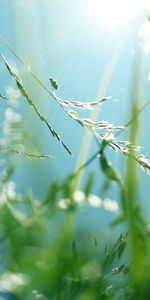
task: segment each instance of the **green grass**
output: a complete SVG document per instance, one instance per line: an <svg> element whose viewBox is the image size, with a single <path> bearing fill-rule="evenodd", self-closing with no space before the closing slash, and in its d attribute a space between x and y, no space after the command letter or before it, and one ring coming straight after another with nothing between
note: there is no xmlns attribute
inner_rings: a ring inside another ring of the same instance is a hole
<svg viewBox="0 0 150 300"><path fill-rule="evenodd" d="M6 101L5 118L2 124L3 138L0 148L3 156L1 172L0 193L0 256L1 260L0 269L0 290L12 293L11 299L16 299L89 300L107 299L116 300L125 300L129 299L148 300L150 293L150 277L149 273L150 263L150 235L147 221L143 213L142 204L139 198L139 191L138 176L142 176L139 172L139 164L148 174L150 170L150 161L138 152L137 144L140 123L139 116L149 103L149 99L142 107L140 103L140 91L134 88L140 85L140 75L134 76L138 73L136 67L133 73L133 81L129 121L123 126L116 126L110 122L97 121L95 110L89 119L81 118L77 111L83 109L87 110L100 105L105 105L105 101L112 101L103 94L111 77L121 48L113 54L104 78L100 95L96 101L87 103L73 102L59 98L54 91L48 90L32 71L28 71L40 85L61 107L65 113L91 133L87 134L84 140L88 150L91 140L91 135L95 138L97 145L97 151L89 159L85 159L88 155L81 149L75 170L64 179L51 182L45 198L38 200L30 193L24 193L18 194L15 189L15 184L12 178L16 167L13 162L14 155L22 155L32 159L48 158L48 155L41 154L36 151L32 153L23 148L24 142L27 137L24 126L18 115L16 107L11 100L16 100L19 96L12 96L9 92L6 98L3 90L0 96L2 101ZM37 107L36 102L31 99L19 76L15 72L2 54L2 60L20 92L20 96L25 99L28 105L32 107L39 120L45 123L54 138L60 142L68 153L71 154L70 149ZM120 197L119 202L119 212L113 216L109 226L92 229L92 224L94 216L93 209L99 210L100 214L105 214L107 209L113 210L117 202L106 202L108 188L113 184L117 185ZM82 172L96 160L103 174L105 182L103 201L100 193L94 201L91 195L95 181L94 175L87 173L83 190L79 192ZM121 175L109 161L107 148L123 156L126 164L126 171ZM87 227L80 225L76 227L76 221L79 214L85 220L90 209L92 218L87 223ZM118 136L126 130L129 134L127 141L121 141ZM10 47L6 42L1 39L7 47L26 68L25 64ZM58 83L51 77L54 87ZM103 134L99 134L99 128L103 129Z"/></svg>

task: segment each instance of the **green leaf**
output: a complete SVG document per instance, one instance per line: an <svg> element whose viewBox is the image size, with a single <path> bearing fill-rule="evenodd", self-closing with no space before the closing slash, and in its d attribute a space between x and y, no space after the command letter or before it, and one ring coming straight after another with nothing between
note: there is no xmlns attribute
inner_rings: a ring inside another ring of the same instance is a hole
<svg viewBox="0 0 150 300"><path fill-rule="evenodd" d="M121 213L111 222L111 226L116 226L122 224L125 220L125 215L122 213Z"/></svg>
<svg viewBox="0 0 150 300"><path fill-rule="evenodd" d="M31 222L31 220L27 217L23 213L19 211L13 206L8 202L7 201L6 205L14 219L18 222L21 226L26 227L30 226Z"/></svg>
<svg viewBox="0 0 150 300"><path fill-rule="evenodd" d="M88 197L92 189L94 182L94 173L89 173L87 176L87 180L86 180L84 188L84 192L86 196L87 197Z"/></svg>
<svg viewBox="0 0 150 300"><path fill-rule="evenodd" d="M52 88L56 90L59 88L58 82L53 78L50 77L49 80Z"/></svg>
<svg viewBox="0 0 150 300"><path fill-rule="evenodd" d="M120 177L118 172L113 168L111 164L106 158L104 154L105 153L101 153L100 158L100 162L101 168L103 172L109 180L113 181L120 182Z"/></svg>

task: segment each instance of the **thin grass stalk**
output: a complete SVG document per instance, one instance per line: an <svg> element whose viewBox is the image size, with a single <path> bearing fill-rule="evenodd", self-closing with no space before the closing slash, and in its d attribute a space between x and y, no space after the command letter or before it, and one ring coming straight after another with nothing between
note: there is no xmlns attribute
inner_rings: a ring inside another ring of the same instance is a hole
<svg viewBox="0 0 150 300"><path fill-rule="evenodd" d="M125 33L119 41L118 45L115 48L108 62L102 79L100 82L99 88L97 94L97 99L100 99L104 97L108 86L112 77L114 71L117 64L122 51L124 45L128 36L128 31L125 32ZM83 140L81 144L75 168L75 174L77 170L81 170L78 172L78 176L76 176L76 178L74 182L73 190L77 190L79 188L82 177L84 170L79 168L86 162L89 151L92 138L92 135L87 129L84 135ZM97 119L98 114L98 110L94 109L91 114L90 117L93 121Z"/></svg>
<svg viewBox="0 0 150 300"><path fill-rule="evenodd" d="M76 174L73 181L72 185L70 189L70 198L73 199L73 195L75 191L79 189L82 178L82 176L84 172L84 168L81 167L85 165L86 165L86 161L90 147L91 142L93 134L87 130L86 131L83 138L83 139L79 152L79 153L76 164L74 174ZM128 31L123 36L116 48L114 50L106 67L102 80L101 80L96 99L103 99L105 96L106 91L108 86L111 79L117 63L121 54L123 47L128 35ZM98 110L94 109L91 114L90 117L93 121L97 119L98 114ZM94 155L95 158L98 155Z"/></svg>
<svg viewBox="0 0 150 300"><path fill-rule="evenodd" d="M82 143L80 148L78 157L75 169L75 171L74 171L76 175L70 188L70 198L73 199L73 195L75 191L79 188L84 170L85 169L81 166L85 164L87 158L91 142L92 136L91 131L90 133L87 129L84 135ZM117 48L115 48L113 53L108 63L106 68L97 94L98 94L98 99L105 97L105 93L108 85L111 79L122 50L127 37L127 33L126 33L121 40L118 45ZM90 118L94 121L97 118L98 112L95 108L91 114ZM64 226L64 227L68 233L68 228L67 230L68 224L68 217ZM70 224L70 219L69 217L69 221L70 239L72 230L70 229L71 223ZM73 225L74 217L72 213L72 215L72 228L73 230ZM64 230L64 237L65 235L66 234Z"/></svg>
<svg viewBox="0 0 150 300"><path fill-rule="evenodd" d="M140 205L138 199L138 193L139 195L138 187L139 185L137 179L136 161L132 157L132 153L134 156L134 149L131 149L131 157L128 157L127 163L126 178L125 182L127 190L127 194L125 195L126 201L126 210L125 215L128 226L130 233L130 249L131 261L133 261L131 272L131 277L133 284L135 284L137 291L143 282L144 276L143 255L144 243L141 247L141 237L143 233L143 225L140 220L140 210L141 212ZM132 115L130 126L129 137L129 141L134 144L136 144L138 138L139 128L139 118L138 120L139 112L139 104L141 97L142 89L141 91L142 77L142 58L141 54L138 49L135 59L134 68L134 73L132 91L131 115Z"/></svg>

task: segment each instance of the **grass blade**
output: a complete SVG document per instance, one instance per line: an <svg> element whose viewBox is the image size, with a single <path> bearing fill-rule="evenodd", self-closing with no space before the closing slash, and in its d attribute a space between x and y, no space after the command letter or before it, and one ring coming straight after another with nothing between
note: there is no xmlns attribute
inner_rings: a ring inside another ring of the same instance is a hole
<svg viewBox="0 0 150 300"><path fill-rule="evenodd" d="M28 158L50 158L51 156L40 153L32 153L24 151L19 151L21 150L16 149L6 146L4 146L0 145L0 151L5 151L7 152L19 154Z"/></svg>
<svg viewBox="0 0 150 300"><path fill-rule="evenodd" d="M0 54L0 55L8 70L13 79L14 79L21 94L26 100L31 107L33 107L34 110L37 115L42 122L44 122L53 136L55 138L61 143L70 155L72 154L70 150L66 144L64 143L59 135L49 123L44 116L39 110L35 103L34 102L28 95L23 85L21 80L17 74L15 72L7 61L1 53Z"/></svg>

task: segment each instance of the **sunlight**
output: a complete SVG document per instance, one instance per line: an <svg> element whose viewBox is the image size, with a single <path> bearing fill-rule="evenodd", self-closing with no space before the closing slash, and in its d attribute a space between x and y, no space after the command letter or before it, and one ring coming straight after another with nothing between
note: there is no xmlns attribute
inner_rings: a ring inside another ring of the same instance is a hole
<svg viewBox="0 0 150 300"><path fill-rule="evenodd" d="M150 22L147 20L145 20L140 28L139 32L139 36L141 40L141 45L145 53L149 53L150 51Z"/></svg>
<svg viewBox="0 0 150 300"><path fill-rule="evenodd" d="M120 0L88 0L87 3L87 14L91 24L102 25L110 30L113 30L120 26L125 25L129 22L133 20L138 16L140 9L139 1L137 0L129 0L131 1L124 0L126 1Z"/></svg>
<svg viewBox="0 0 150 300"><path fill-rule="evenodd" d="M150 11L150 1L148 0L141 0L141 3L144 9L148 12Z"/></svg>

